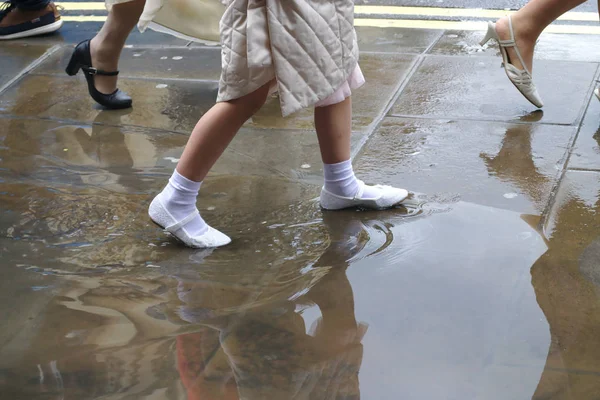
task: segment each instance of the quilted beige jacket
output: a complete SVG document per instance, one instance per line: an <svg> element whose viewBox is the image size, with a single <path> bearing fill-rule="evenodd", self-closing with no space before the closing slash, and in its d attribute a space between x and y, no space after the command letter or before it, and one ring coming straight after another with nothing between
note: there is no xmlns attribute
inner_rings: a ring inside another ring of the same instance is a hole
<svg viewBox="0 0 600 400"><path fill-rule="evenodd" d="M219 27L222 50L222 70L217 101L227 101L246 95L272 81L278 91L283 115L287 116L327 98L346 82L358 63L358 49L355 30L353 26L354 0L223 0L225 5ZM206 0L149 0L141 21L154 20L169 28L182 32L193 32L195 28L185 29L180 18L173 18L174 10L185 16L186 20L197 20L196 27L208 18L200 12L203 7L197 2L212 3ZM187 34L201 40L214 40L213 36L203 34L211 32L211 23L203 25L204 32ZM166 3L172 8L163 7Z"/></svg>
<svg viewBox="0 0 600 400"><path fill-rule="evenodd" d="M311 106L333 94L348 78L358 63L358 48L353 24L354 12L354 0L230 0L220 24L222 50L222 70L218 101L225 101L241 97L276 79L283 115L287 116L303 108Z"/></svg>

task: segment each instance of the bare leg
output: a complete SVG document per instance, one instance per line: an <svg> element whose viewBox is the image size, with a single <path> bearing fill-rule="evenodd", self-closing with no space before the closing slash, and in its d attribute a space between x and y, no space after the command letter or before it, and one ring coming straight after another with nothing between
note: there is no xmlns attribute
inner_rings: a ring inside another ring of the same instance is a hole
<svg viewBox="0 0 600 400"><path fill-rule="evenodd" d="M544 29L563 14L579 5L584 3L587 0L532 0L512 16L513 27L516 43L526 64L527 69L532 72L534 48L537 40ZM508 17L504 17L497 22L496 27L497 32L502 40L508 40L510 36ZM513 49L507 49L512 64L522 70L524 68Z"/></svg>
<svg viewBox="0 0 600 400"><path fill-rule="evenodd" d="M119 59L126 40L130 33L137 23L145 5L145 0L134 0L132 1L115 5L111 8L106 21L96 36L91 40L90 47L93 67L107 71L113 71L118 70ZM96 75L94 78L96 89L102 93L109 94L115 91L117 86L117 76L104 76Z"/></svg>
<svg viewBox="0 0 600 400"><path fill-rule="evenodd" d="M350 97L343 102L325 107L316 107L314 115L315 123L322 159L325 164L333 164L349 160L351 155L351 146L352 102Z"/></svg>
<svg viewBox="0 0 600 400"><path fill-rule="evenodd" d="M195 127L178 164L177 171L183 176L190 180L198 182L203 181L209 171L225 150L238 131L247 120L262 107L268 95L270 85L267 84L254 92L239 99L223 103L218 103L203 116Z"/></svg>
<svg viewBox="0 0 600 400"><path fill-rule="evenodd" d="M406 190L387 187L366 185L356 178L351 163L352 103L351 98L349 97L343 102L324 107L315 107L315 124L322 158L324 165L325 184L321 196L321 206L325 209L333 210L359 206L369 208L388 208L404 200L409 194Z"/></svg>
<svg viewBox="0 0 600 400"><path fill-rule="evenodd" d="M232 241L229 237L207 225L198 212L196 203L201 184L208 172L224 151L241 127L254 113L260 109L266 100L270 85L268 83L254 92L239 99L224 103L218 103L201 118L194 129L175 171L163 191L154 198L149 208L149 215L155 223L169 231L188 246L197 248L216 247L225 245Z"/></svg>

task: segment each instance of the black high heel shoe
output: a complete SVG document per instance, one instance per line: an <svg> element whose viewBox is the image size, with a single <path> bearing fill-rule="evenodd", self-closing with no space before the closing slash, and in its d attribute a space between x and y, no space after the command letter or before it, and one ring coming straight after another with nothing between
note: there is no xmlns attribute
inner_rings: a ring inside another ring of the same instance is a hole
<svg viewBox="0 0 600 400"><path fill-rule="evenodd" d="M112 94L104 94L100 92L95 88L94 79L94 75L111 76L117 76L119 71L108 72L94 68L92 64L90 49L90 40L88 39L78 44L73 53L66 69L66 73L71 76L76 75L80 69L83 71L88 84L89 95L98 103L103 106L110 109L122 109L131 107L132 103L131 97L121 90L117 89Z"/></svg>

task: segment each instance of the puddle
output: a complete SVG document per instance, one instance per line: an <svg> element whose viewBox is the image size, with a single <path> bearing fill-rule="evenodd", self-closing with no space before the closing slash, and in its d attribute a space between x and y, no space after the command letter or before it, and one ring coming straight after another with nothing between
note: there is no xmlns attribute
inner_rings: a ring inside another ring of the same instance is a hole
<svg viewBox="0 0 600 400"><path fill-rule="evenodd" d="M581 131L576 126L596 71L595 63L541 62L539 81L549 100L545 113L537 113L510 87L497 63L496 48L469 47L478 32L441 34L437 31L361 28L361 43L372 52L363 59L368 84L355 104L353 146L362 144L373 117L386 107L409 72L415 69L392 110L359 154L355 167L362 178L417 190L403 205L388 211L351 210L323 213L315 200L322 180L321 161L309 111L287 120L281 119L275 97L249 122L204 182L198 206L207 222L234 238L231 246L199 251L184 248L147 220L148 203L170 175L199 116L215 101L219 66L218 49L128 49L123 61L147 79L125 78L119 82L138 102L133 110L105 112L93 107L86 91L72 91L73 81L57 74L70 52L61 50L4 94L0 128L0 399L190 399L418 399L588 399L600 393L600 175L597 171L597 120L587 118ZM555 80L565 68L577 72L568 79ZM147 60L163 60L157 70ZM187 69L191 59L203 68ZM472 54L476 57L451 57L447 54ZM166 74L179 80L163 83ZM574 144L574 157L566 157Z"/></svg>
<svg viewBox="0 0 600 400"><path fill-rule="evenodd" d="M529 397L539 381L550 344L549 326L537 302L530 271L547 248L534 218L510 211L463 202L458 195L413 193L403 205L388 211L351 210L325 213L312 201L319 188L271 176L214 176L207 180L201 202L204 217L235 240L223 249L195 251L183 248L146 219L147 204L177 157L181 139L96 125L92 127L48 126L31 142L42 141L46 146L30 147L8 139L9 150L2 154L3 174L0 250L5 268L0 273L0 318L5 321L0 332L0 385L9 398L89 398L157 396L166 399L197 398L294 398L325 399L339 397L394 398L400 393L417 398L467 397L496 398L495 385L507 385L517 370L523 385L514 385L509 398ZM425 384L422 377L436 375L436 385ZM150 179L141 184L138 176Z"/></svg>
<svg viewBox="0 0 600 400"><path fill-rule="evenodd" d="M531 284L530 268L547 249L544 240L518 213L486 207L416 194L401 208L385 212L361 211L322 212L314 201L301 202L257 216L236 215L227 223L235 241L224 249L194 251L171 245L144 248L147 256L140 268L120 264L62 269L56 267L62 258L67 260L73 248L41 245L23 247L36 249L27 254L1 240L12 272L25 280L38 279L36 296L18 307L24 316L38 304L31 323L12 314L9 319L13 336L1 336L6 344L0 352L0 380L7 393L34 399L50 395L68 398L101 398L118 394L136 398L142 393L158 393L165 399L192 398L292 398L299 394L312 400L338 397L393 398L399 393L418 393L426 398L441 398L441 393L468 397L475 392L495 399L487 382L508 383L513 375L503 372L507 365L526 363L531 371L527 387L515 390L516 398L535 388L551 338ZM115 252L125 258L132 246L117 248L96 243L92 251ZM436 385L424 385L425 370L438 377Z"/></svg>

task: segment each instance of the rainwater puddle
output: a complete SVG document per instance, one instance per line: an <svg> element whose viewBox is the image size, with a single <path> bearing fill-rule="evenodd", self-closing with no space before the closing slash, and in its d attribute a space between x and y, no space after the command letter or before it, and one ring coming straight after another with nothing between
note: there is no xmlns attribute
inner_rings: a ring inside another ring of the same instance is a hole
<svg viewBox="0 0 600 400"><path fill-rule="evenodd" d="M513 382L516 372L524 384L514 386L509 398L522 398L536 387L550 343L549 327L536 301L529 270L546 250L544 238L517 213L461 202L456 197L415 194L400 208L387 211L358 211L322 212L314 201L294 204L260 215L235 215L226 221L234 242L222 250L189 250L167 241L164 247L146 234L126 235L82 250L19 240L19 246L7 247L7 239L1 241L12 277L26 285L30 297L6 311L0 362L0 381L11 398L47 398L48 394L61 397L98 399L119 394L139 398L139 393L160 393L160 399L184 399L199 393L211 393L210 398L292 398L300 392L305 398L322 399L343 396L391 399L402 393L408 398L440 398L444 396L472 398L501 398L495 388ZM121 262L90 265L85 260L121 260ZM428 376L436 376L436 385L424 384ZM140 258L139 266L131 262L131 257ZM149 239L159 246L148 246Z"/></svg>

